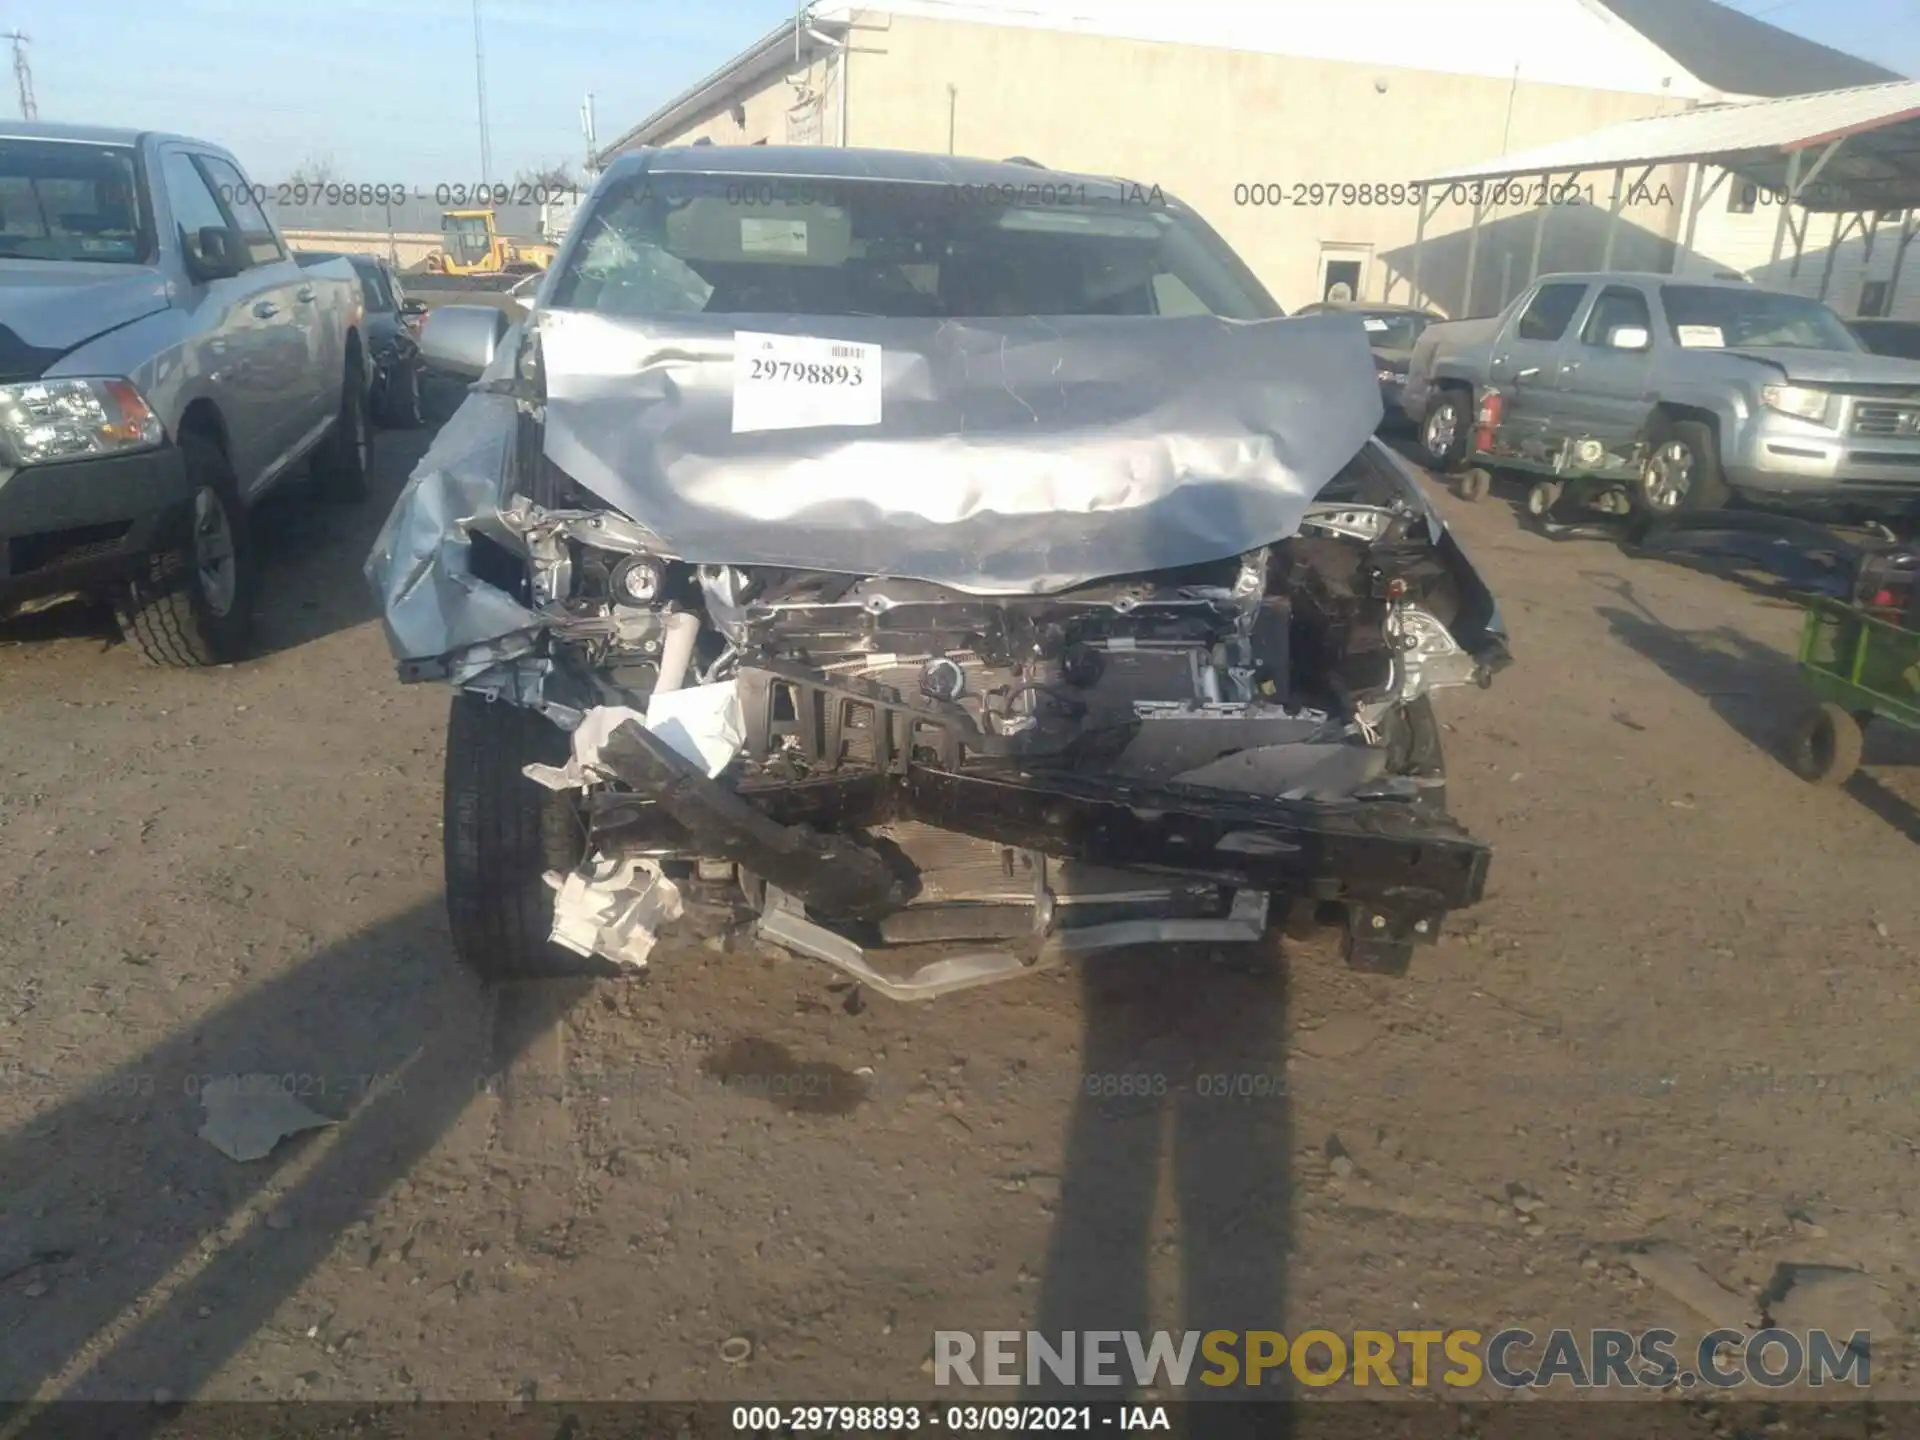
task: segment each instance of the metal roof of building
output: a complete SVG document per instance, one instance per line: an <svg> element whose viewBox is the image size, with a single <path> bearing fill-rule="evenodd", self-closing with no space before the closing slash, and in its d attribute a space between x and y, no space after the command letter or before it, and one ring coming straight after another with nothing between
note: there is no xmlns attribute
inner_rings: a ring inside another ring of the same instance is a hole
<svg viewBox="0 0 1920 1440"><path fill-rule="evenodd" d="M1897 72L1802 37L1711 0L1595 0L1709 85L1731 96L1780 97L1905 79Z"/></svg>
<svg viewBox="0 0 1920 1440"><path fill-rule="evenodd" d="M1812 211L1835 212L1920 207L1920 81L1907 80L1789 97L1710 106L1618 124L1574 138L1431 175L1428 184L1572 173L1681 162L1703 162L1720 166L1758 184L1784 192L1791 155L1843 142L1814 175L1805 165L1800 203Z"/></svg>

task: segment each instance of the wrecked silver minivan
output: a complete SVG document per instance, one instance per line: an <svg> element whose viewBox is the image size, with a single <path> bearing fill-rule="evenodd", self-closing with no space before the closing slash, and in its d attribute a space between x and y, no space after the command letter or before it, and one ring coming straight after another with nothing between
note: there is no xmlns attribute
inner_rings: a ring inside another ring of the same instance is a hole
<svg viewBox="0 0 1920 1440"><path fill-rule="evenodd" d="M413 475L367 562L403 679L452 683L444 816L448 899L460 957L492 978L642 963L691 893L725 888L769 942L837 966L885 995L916 999L1025 973L1076 954L1152 942L1259 940L1287 900L1340 907L1351 964L1397 972L1449 911L1480 899L1490 852L1447 815L1434 688L1487 681L1509 658L1495 603L1402 461L1372 437L1382 409L1365 332L1343 315L1286 319L1241 261L1193 212L1155 189L1034 168L892 152L702 146L630 154L602 177L524 322L478 306L436 309L421 340L428 362L476 382Z"/></svg>

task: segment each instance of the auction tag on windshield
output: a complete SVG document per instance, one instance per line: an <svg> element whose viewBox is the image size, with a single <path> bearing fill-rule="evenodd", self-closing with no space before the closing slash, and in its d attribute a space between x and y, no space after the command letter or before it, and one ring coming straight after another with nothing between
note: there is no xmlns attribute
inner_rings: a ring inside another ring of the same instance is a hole
<svg viewBox="0 0 1920 1440"><path fill-rule="evenodd" d="M805 257L808 253L808 226L806 220L749 216L740 218L740 248L743 253Z"/></svg>
<svg viewBox="0 0 1920 1440"><path fill-rule="evenodd" d="M1724 348L1725 342L1721 327L1708 325L1677 325L1674 330L1678 343L1684 348Z"/></svg>
<svg viewBox="0 0 1920 1440"><path fill-rule="evenodd" d="M1388 321L1376 317L1365 319L1363 325L1365 330L1376 333L1383 332L1389 329Z"/></svg>
<svg viewBox="0 0 1920 1440"><path fill-rule="evenodd" d="M876 426L882 421L882 348L877 344L824 338L735 331L732 433L837 426Z"/></svg>

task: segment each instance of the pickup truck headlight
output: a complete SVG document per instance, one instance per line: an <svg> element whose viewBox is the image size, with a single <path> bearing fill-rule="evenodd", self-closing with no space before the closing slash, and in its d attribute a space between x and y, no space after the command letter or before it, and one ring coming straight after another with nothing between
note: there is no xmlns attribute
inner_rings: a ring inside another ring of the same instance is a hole
<svg viewBox="0 0 1920 1440"><path fill-rule="evenodd" d="M20 464L27 465L91 456L116 454L153 448L165 442L165 429L132 382L117 377L49 380L0 386L0 440Z"/></svg>
<svg viewBox="0 0 1920 1440"><path fill-rule="evenodd" d="M1823 390L1791 385L1763 385L1759 394L1763 405L1779 412L1822 424L1828 424L1832 398L1831 393Z"/></svg>

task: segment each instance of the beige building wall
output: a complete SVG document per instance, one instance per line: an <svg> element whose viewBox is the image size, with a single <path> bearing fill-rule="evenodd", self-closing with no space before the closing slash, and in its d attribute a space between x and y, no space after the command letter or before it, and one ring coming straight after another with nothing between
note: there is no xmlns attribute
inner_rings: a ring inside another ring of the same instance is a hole
<svg viewBox="0 0 1920 1440"><path fill-rule="evenodd" d="M868 12L853 28L848 143L997 158L1020 154L1061 169L1118 174L1165 187L1199 210L1235 247L1289 309L1318 298L1321 261L1328 252L1362 261L1362 298L1406 300L1417 209L1411 204L1256 205L1240 186L1278 184L1290 201L1294 184L1395 183L1576 135L1623 120L1685 108L1678 99L1499 79ZM1503 265L1511 288L1524 283L1532 235L1530 214L1495 212L1475 260L1474 310L1497 307ZM1471 207L1447 205L1429 222L1421 267L1430 304L1458 313ZM1553 218L1543 269L1598 265L1598 215L1567 212ZM1628 242L1615 263L1652 263L1673 231L1679 207L1648 207L1629 216ZM1605 195L1612 176L1584 177Z"/></svg>

